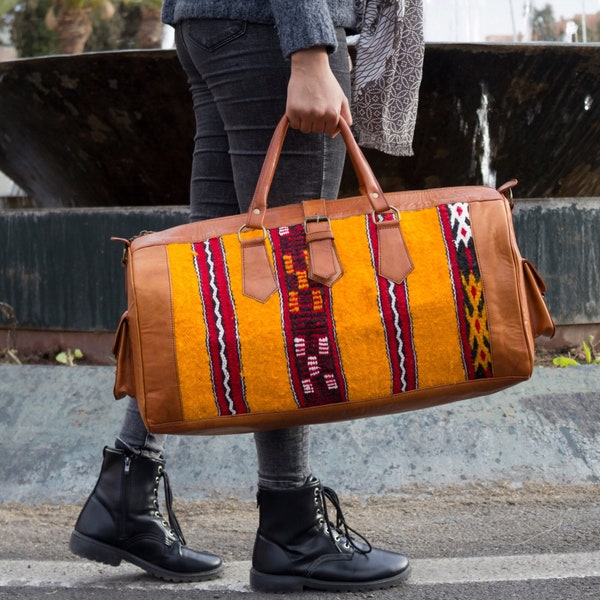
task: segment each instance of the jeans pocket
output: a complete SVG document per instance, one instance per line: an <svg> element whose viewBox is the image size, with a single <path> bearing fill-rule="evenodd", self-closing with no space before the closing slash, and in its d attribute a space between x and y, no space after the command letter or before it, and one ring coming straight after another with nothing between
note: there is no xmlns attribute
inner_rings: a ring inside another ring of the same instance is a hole
<svg viewBox="0 0 600 600"><path fill-rule="evenodd" d="M214 19L191 19L183 22L183 32L188 41L191 42L209 52L213 52L245 34L247 22L242 20Z"/></svg>

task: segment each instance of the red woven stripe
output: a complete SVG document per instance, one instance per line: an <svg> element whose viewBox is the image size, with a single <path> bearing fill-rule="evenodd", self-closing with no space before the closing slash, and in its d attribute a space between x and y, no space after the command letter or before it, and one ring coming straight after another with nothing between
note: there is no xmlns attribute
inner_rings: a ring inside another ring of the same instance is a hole
<svg viewBox="0 0 600 600"><path fill-rule="evenodd" d="M214 396L220 415L240 414L249 412L245 399L244 383L241 374L241 363L236 316L230 291L223 249L219 238L213 238L204 243L194 244L200 289L204 310L207 334L207 346L209 354Z"/></svg>
<svg viewBox="0 0 600 600"><path fill-rule="evenodd" d="M392 374L392 394L417 388L417 378L416 359L412 336L412 327L406 283L397 284L376 274L379 294L380 311L388 348L388 358ZM367 224L374 268L377 268L376 258L379 254L379 246L376 226L372 218L368 215ZM385 215L385 218L394 218L394 215Z"/></svg>
<svg viewBox="0 0 600 600"><path fill-rule="evenodd" d="M347 393L335 333L329 288L306 278L308 269L305 237L303 227L299 226L270 230L276 270L281 296L283 330L288 358L289 373L296 402L300 408L347 401Z"/></svg>

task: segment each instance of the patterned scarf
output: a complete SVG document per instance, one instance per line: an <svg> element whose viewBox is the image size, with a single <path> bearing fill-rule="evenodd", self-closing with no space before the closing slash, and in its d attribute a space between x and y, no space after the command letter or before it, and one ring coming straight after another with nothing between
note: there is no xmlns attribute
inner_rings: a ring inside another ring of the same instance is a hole
<svg viewBox="0 0 600 600"><path fill-rule="evenodd" d="M424 52L423 23L423 0L355 0L360 36L357 43L356 64L353 73L352 98L353 130L360 145L377 149L392 155L409 156L413 155L412 143L417 113L419 88L421 81Z"/></svg>

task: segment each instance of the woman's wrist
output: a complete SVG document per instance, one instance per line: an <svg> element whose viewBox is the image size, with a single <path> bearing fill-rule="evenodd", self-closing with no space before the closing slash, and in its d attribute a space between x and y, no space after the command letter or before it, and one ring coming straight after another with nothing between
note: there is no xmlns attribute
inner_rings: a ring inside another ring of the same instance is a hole
<svg viewBox="0 0 600 600"><path fill-rule="evenodd" d="M313 68L320 64L329 64L328 52L325 46L315 46L296 51L290 56L292 67L295 68Z"/></svg>

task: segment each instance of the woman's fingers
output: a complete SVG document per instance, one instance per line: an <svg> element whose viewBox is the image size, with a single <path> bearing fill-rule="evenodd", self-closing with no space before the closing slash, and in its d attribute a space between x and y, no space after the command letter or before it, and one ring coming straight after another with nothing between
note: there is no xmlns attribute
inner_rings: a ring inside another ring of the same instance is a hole
<svg viewBox="0 0 600 600"><path fill-rule="evenodd" d="M292 69L288 89L286 112L291 128L298 129L304 133L325 133L329 135L334 135L338 129L340 114L347 120L351 120L348 100L330 68L327 53L324 48L310 48L292 54Z"/></svg>

